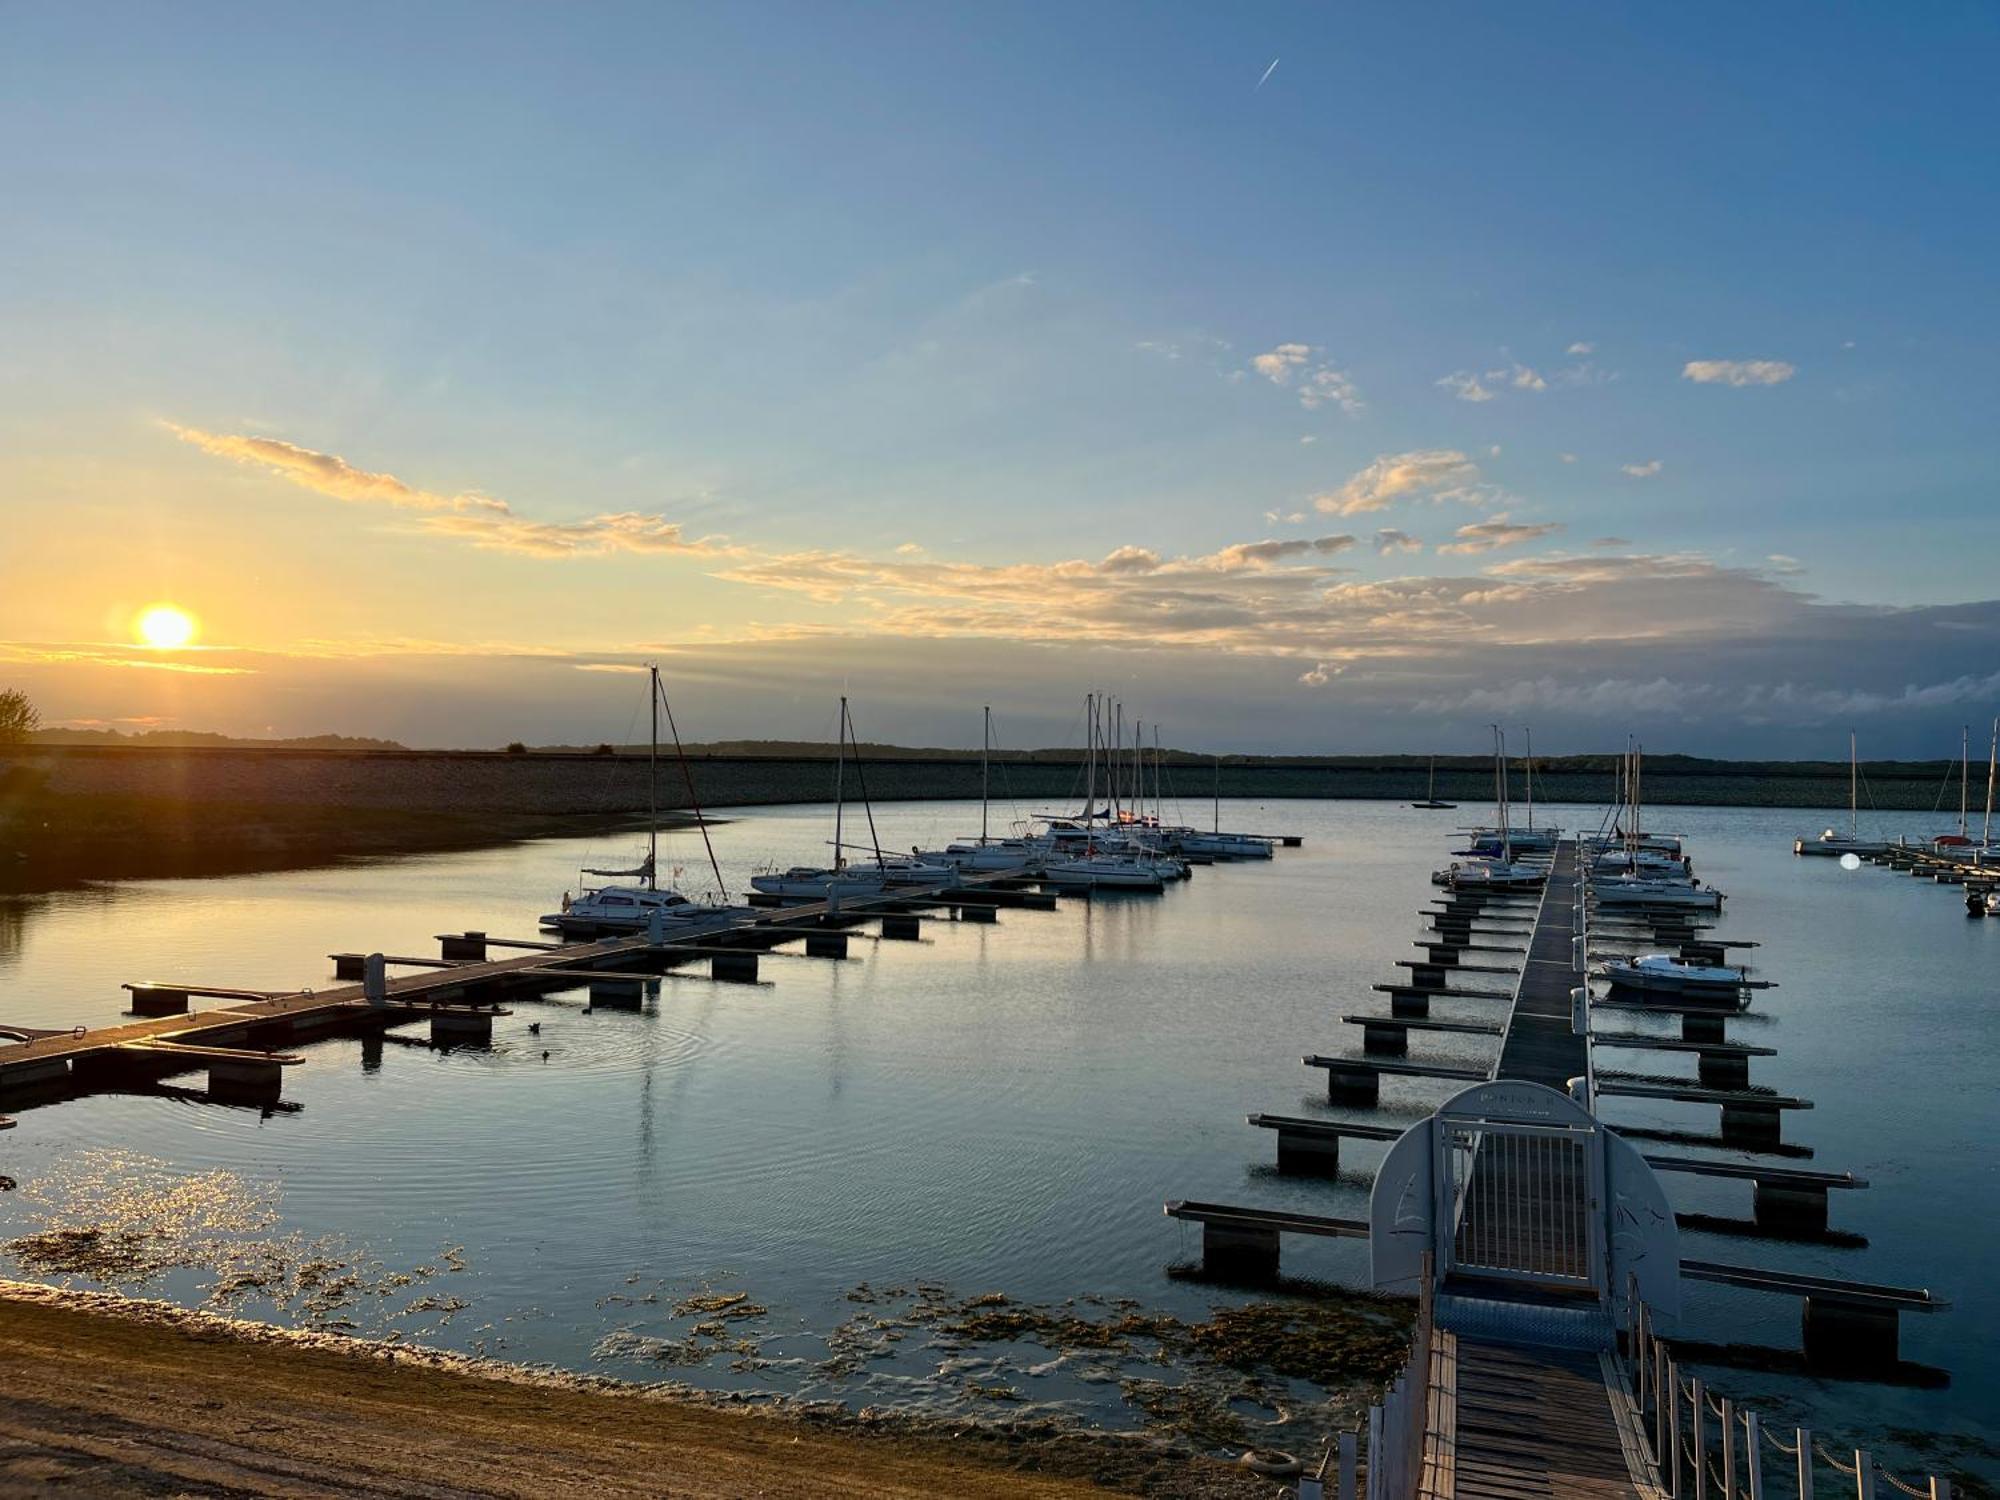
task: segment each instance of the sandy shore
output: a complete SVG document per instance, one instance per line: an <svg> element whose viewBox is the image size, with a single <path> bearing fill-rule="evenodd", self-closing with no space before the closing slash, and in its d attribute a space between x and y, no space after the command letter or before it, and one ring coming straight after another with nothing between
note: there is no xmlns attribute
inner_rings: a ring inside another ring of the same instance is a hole
<svg viewBox="0 0 2000 1500"><path fill-rule="evenodd" d="M149 1302L0 1281L0 1497L57 1493L179 1495L665 1496L1072 1497L1121 1493L1172 1496L1264 1494L1230 1465L1150 1455L1143 1444L1116 1439L1081 1440L1073 1453L982 1437L967 1442L854 1418L715 1407L607 1382L551 1375L333 1336L300 1336ZM1122 1466L1103 1451L1127 1448Z"/></svg>

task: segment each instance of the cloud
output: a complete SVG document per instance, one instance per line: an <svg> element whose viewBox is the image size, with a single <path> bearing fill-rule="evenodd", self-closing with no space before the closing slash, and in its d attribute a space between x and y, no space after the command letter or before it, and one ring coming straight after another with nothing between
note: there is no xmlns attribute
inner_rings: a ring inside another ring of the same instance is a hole
<svg viewBox="0 0 2000 1500"><path fill-rule="evenodd" d="M467 541L477 548L532 557L554 559L622 553L727 556L735 550L715 538L688 539L679 525L654 515L625 512L599 515L581 521L564 523L536 522L512 515L447 514L426 517L419 523L422 530Z"/></svg>
<svg viewBox="0 0 2000 1500"><path fill-rule="evenodd" d="M1340 489L1316 496L1313 505L1325 514L1350 515L1383 509L1399 499L1416 496L1478 504L1490 496L1473 488L1479 479L1479 470L1466 454L1457 450L1418 450L1404 453L1380 456L1349 479Z"/></svg>
<svg viewBox="0 0 2000 1500"><path fill-rule="evenodd" d="M1633 544L1627 539L1617 536L1602 536L1592 540L1589 545L1595 548L1613 548L1628 547Z"/></svg>
<svg viewBox="0 0 2000 1500"><path fill-rule="evenodd" d="M912 541L901 543L894 549L898 555L909 556L922 555L927 549L921 544Z"/></svg>
<svg viewBox="0 0 2000 1500"><path fill-rule="evenodd" d="M318 452L272 438L216 434L167 422L168 430L181 440L214 455L263 466L310 490L349 502L385 504L403 508L433 511L485 511L506 513L506 503L476 494L443 495L411 486L392 475L357 469L338 456Z"/></svg>
<svg viewBox="0 0 2000 1500"><path fill-rule="evenodd" d="M1635 478L1650 478L1658 475L1663 470L1663 461L1657 458L1642 463L1638 462L1628 463L1621 466L1621 472Z"/></svg>
<svg viewBox="0 0 2000 1500"><path fill-rule="evenodd" d="M1620 718L1643 714L1672 714L1686 711L1693 702L1712 691L1705 685L1677 682L1662 677L1649 680L1609 678L1586 682L1563 682L1549 675L1495 686L1478 686L1453 696L1418 699L1418 712L1441 713L1517 714L1527 712L1562 712L1595 718Z"/></svg>
<svg viewBox="0 0 2000 1500"><path fill-rule="evenodd" d="M409 484L393 475L356 468L341 457L270 438L216 434L168 423L175 436L211 454L261 466L306 489L350 503L385 505L395 509L423 512L414 522L417 531L463 540L478 548L540 558L669 553L722 556L735 552L722 537L688 538L680 525L661 516L634 512L607 513L572 522L541 522L518 516L507 502L477 493L442 494Z"/></svg>
<svg viewBox="0 0 2000 1500"><path fill-rule="evenodd" d="M1300 436L1299 441L1300 445L1310 445L1316 443L1318 439L1317 435L1310 434Z"/></svg>
<svg viewBox="0 0 2000 1500"><path fill-rule="evenodd" d="M1596 347L1594 343L1583 341L1577 341L1567 346L1566 353L1573 356L1587 356L1594 353Z"/></svg>
<svg viewBox="0 0 2000 1500"><path fill-rule="evenodd" d="M1496 387L1539 393L1548 389L1549 382L1539 371L1518 362L1512 363L1480 373L1464 370L1456 371L1437 380L1436 385L1451 392L1458 399L1469 402L1481 403L1493 400L1498 393Z"/></svg>
<svg viewBox="0 0 2000 1500"><path fill-rule="evenodd" d="M2000 694L2000 670L1985 676L1966 675L1926 685L1906 684L1899 693L1839 688L1809 688L1787 682L1766 690L1758 699L1778 707L1806 712L1819 719L1957 707L1966 704L1988 705Z"/></svg>
<svg viewBox="0 0 2000 1500"><path fill-rule="evenodd" d="M1796 366L1786 361L1757 359L1753 360L1701 360L1686 362L1682 372L1683 378L1697 383L1720 384L1735 387L1776 385L1789 380L1796 374Z"/></svg>
<svg viewBox="0 0 2000 1500"><path fill-rule="evenodd" d="M1283 343L1270 351L1254 356L1250 364L1254 370L1276 384L1287 384L1296 370L1304 365L1312 353L1310 346L1300 343Z"/></svg>
<svg viewBox="0 0 2000 1500"><path fill-rule="evenodd" d="M1795 576L1806 572L1805 568L1799 559L1785 554L1774 553L1768 555L1766 560L1774 574L1785 576Z"/></svg>
<svg viewBox="0 0 2000 1500"><path fill-rule="evenodd" d="M39 666L77 666L88 665L163 672L202 677L249 676L254 668L186 659L194 651L214 651L227 648L190 648L172 658L156 654L134 655L131 648L108 644L86 643L23 643L0 643L0 661Z"/></svg>
<svg viewBox="0 0 2000 1500"><path fill-rule="evenodd" d="M1324 686L1335 676L1339 675L1344 668L1322 661L1315 664L1313 668L1300 674L1297 679L1300 684L1311 686Z"/></svg>
<svg viewBox="0 0 2000 1500"><path fill-rule="evenodd" d="M1569 452L1562 452L1558 454L1559 460L1565 464L1575 464L1578 460L1577 455Z"/></svg>
<svg viewBox="0 0 2000 1500"><path fill-rule="evenodd" d="M1315 554L1332 555L1351 549L1357 540L1353 535L1342 534L1309 539L1265 540L1256 542L1232 544L1198 561L1229 571L1249 567L1267 567L1284 559Z"/></svg>
<svg viewBox="0 0 2000 1500"><path fill-rule="evenodd" d="M1456 529L1454 542L1442 545L1437 550L1440 555L1472 555L1519 545L1562 530L1562 523L1523 524L1509 523L1505 515L1501 513L1488 522L1469 524Z"/></svg>
<svg viewBox="0 0 2000 1500"><path fill-rule="evenodd" d="M1310 411L1331 404L1352 415L1366 406L1350 375L1328 362L1313 363L1321 351L1317 347L1288 341L1252 358L1251 365L1254 371L1274 384L1295 388L1301 406Z"/></svg>
<svg viewBox="0 0 2000 1500"><path fill-rule="evenodd" d="M1378 555L1385 556L1398 553L1420 553L1425 545L1421 540L1401 530L1385 527L1374 534L1373 543Z"/></svg>

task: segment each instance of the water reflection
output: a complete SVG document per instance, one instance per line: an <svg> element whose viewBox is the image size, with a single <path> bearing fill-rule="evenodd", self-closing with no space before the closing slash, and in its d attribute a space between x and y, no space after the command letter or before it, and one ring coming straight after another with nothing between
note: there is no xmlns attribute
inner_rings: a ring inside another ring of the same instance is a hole
<svg viewBox="0 0 2000 1500"><path fill-rule="evenodd" d="M1167 1278L1176 1232L1158 1213L1165 1197L1211 1198L1341 1217L1365 1213L1366 1175L1314 1182L1267 1173L1269 1143L1241 1123L1247 1110L1333 1114L1298 1058L1354 1044L1341 1022L1412 948L1430 870L1451 831L1384 804L1225 808L1225 820L1304 830L1308 845L1261 866L1205 867L1161 897L1066 901L1059 912L1006 911L997 926L931 921L923 944L855 942L852 962L773 960L760 987L668 978L638 1011L586 1007L582 994L515 1000L488 1048L433 1049L416 1036L315 1042L285 1086L304 1112L221 1111L153 1090L24 1111L0 1144L6 1173L63 1194L90 1152L143 1152L178 1173L283 1186L271 1235L336 1236L383 1269L358 1272L364 1285L438 1263L439 1245L471 1245L467 1269L375 1312L334 1311L366 1328L423 1327L436 1342L626 1376L660 1373L638 1339L687 1340L692 1325L602 1299L741 1293L769 1317L718 1320L763 1363L733 1371L738 1350L674 1373L702 1385L977 1408L1008 1401L967 1391L1002 1386L1113 1422L1134 1421L1118 1377L1069 1383L1076 1361L939 1347L924 1327L853 1326L856 1287L949 1286L1043 1310L1092 1296L1198 1324L1221 1294ZM1676 809L1704 877L1731 892L1725 931L1762 940L1758 968L1779 982L1746 1017L1780 1055L1759 1061L1758 1082L1818 1100L1790 1150L1873 1182L1837 1205L1835 1230L1859 1242L1773 1246L1767 1262L1802 1271L1939 1288L1956 1306L1905 1331L1912 1361L1956 1367L1951 1392L1802 1391L1821 1428L1861 1436L1895 1426L2000 1442L2000 1307L1979 1215L1940 1213L1991 1154L1988 1017L2000 922L1968 922L1948 890L1790 855L1796 814ZM151 976L279 989L327 982L325 953L434 953L434 934L471 927L523 939L576 866L596 861L581 840L254 878L136 884L0 905L1 1022L59 1027L114 1019L125 981ZM810 808L746 814L715 831L726 872L819 857L827 814ZM1704 1288L1696 1337L1796 1342L1796 1305ZM976 825L977 809L878 809L884 845L928 844ZM1711 1120L1647 1101L1618 1100L1613 1123L1682 1143ZM1288 1270L1306 1279L1358 1283L1364 1252L1331 1243L1286 1250ZM1410 1120L1442 1096L1441 1085L1388 1082L1378 1122ZM1741 1212L1741 1196L1697 1182L1672 1186L1686 1211L1720 1220ZM818 1367L834 1338L886 1347L843 1380ZM1751 1247L1696 1220L1687 1254L1752 1259ZM13 1193L0 1198L0 1240L43 1231ZM1443 1036L1428 1056L1483 1062L1491 1044ZM433 1292L468 1305L461 1317L409 1308ZM299 1300L284 1286L259 1315L296 1319ZM1786 1395L1776 1373L1742 1395Z"/></svg>

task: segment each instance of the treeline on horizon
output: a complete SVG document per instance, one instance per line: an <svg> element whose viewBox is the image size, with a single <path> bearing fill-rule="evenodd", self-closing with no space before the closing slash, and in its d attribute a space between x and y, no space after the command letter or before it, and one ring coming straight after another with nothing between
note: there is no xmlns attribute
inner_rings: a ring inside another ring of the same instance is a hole
<svg viewBox="0 0 2000 1500"><path fill-rule="evenodd" d="M333 734L270 739L241 738L214 732L164 729L127 733L112 729L41 729L28 738L37 745L384 753L406 755L502 754L576 757L647 756L648 745L562 744L465 749L410 747L394 740ZM1236 753L1217 754L1170 748L1159 751L1160 762L1173 768L1284 768L1424 775L1434 760L1440 776L1491 775L1491 756L1484 754L1269 755ZM1723 759L1674 753L1647 753L1644 773L1658 778L1772 776L1822 779L1849 774L1846 760ZM697 758L784 761L834 759L832 742L744 739L686 744L684 753ZM917 747L863 741L854 751L866 762L977 762L979 748ZM1961 764L1955 758L1916 761L1872 760L1859 764L1863 778L1905 781L1957 777ZM1533 757L1536 776L1613 776L1621 756L1610 753ZM1081 765L1085 757L1080 746L992 751L992 764ZM1145 750L1146 764L1152 766L1154 751ZM1510 759L1518 775L1521 756Z"/></svg>

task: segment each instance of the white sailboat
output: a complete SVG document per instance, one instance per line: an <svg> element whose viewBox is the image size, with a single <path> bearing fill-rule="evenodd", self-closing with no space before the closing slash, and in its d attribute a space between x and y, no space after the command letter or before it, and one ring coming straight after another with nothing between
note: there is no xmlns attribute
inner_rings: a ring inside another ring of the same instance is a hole
<svg viewBox="0 0 2000 1500"><path fill-rule="evenodd" d="M1838 857L1850 853L1860 856L1880 854L1888 848L1886 840L1864 840L1858 834L1858 753L1856 735L1850 730L1850 829L1844 833L1830 826L1816 839L1795 839L1794 850L1796 855Z"/></svg>
<svg viewBox="0 0 2000 1500"><path fill-rule="evenodd" d="M884 856L877 840L870 844L876 857L872 861L850 864L845 857L848 846L843 838L844 774L847 747L853 742L858 756L858 741L854 740L847 697L840 697L835 786L834 859L832 866L793 866L783 871L767 870L752 876L751 884L758 892L788 900L837 902L844 898L876 895L891 887L942 885L956 878L957 870L911 857ZM867 814L873 839L872 808Z"/></svg>
<svg viewBox="0 0 2000 1500"><path fill-rule="evenodd" d="M1100 706L1094 693L1086 698L1087 758L1085 813L1080 825L1067 819L1050 823L1051 853L1044 866L1044 878L1063 889L1163 892L1166 878L1156 861L1123 834L1110 829L1111 809L1105 808L1106 830L1097 830L1097 758ZM1115 774L1116 760L1107 755L1107 781Z"/></svg>
<svg viewBox="0 0 2000 1500"><path fill-rule="evenodd" d="M659 718L665 701L658 665L648 664L650 731L648 767L648 846L645 860L636 868L620 870L583 869L582 876L615 881L637 880L637 884L584 885L575 898L565 891L560 911L542 916L540 925L569 937L585 938L659 928L664 937L679 937L724 928L756 914L753 908L722 903L723 881L692 780L668 704L667 714L687 786L689 801L701 829L716 881L717 900L696 900L657 884L659 818L658 807Z"/></svg>
<svg viewBox="0 0 2000 1500"><path fill-rule="evenodd" d="M1509 800L1507 784L1504 734L1497 724L1491 726L1494 737L1496 826L1493 840L1478 840L1474 847L1474 858L1454 862L1433 874L1432 883L1456 889L1519 891L1540 889L1546 882L1547 872L1543 866L1520 861L1509 823Z"/></svg>
<svg viewBox="0 0 2000 1500"><path fill-rule="evenodd" d="M1658 841L1648 839L1639 832L1642 826L1642 750L1635 746L1628 751L1624 784L1628 798L1623 812L1629 812L1630 826L1622 841L1627 867L1608 874L1592 871L1589 892L1600 907L1665 909L1695 911L1720 911L1724 893L1705 886L1683 867L1674 873L1640 867L1642 854L1658 851ZM1673 849L1679 851L1679 840L1673 840Z"/></svg>
<svg viewBox="0 0 2000 1500"><path fill-rule="evenodd" d="M1029 874L1039 867L1048 850L1045 842L1016 837L996 838L990 834L990 760L992 736L992 711L990 705L983 708L983 726L981 764L981 823L978 838L954 840L941 849L913 849L913 856L923 863L966 871L1000 871L1019 870Z"/></svg>

